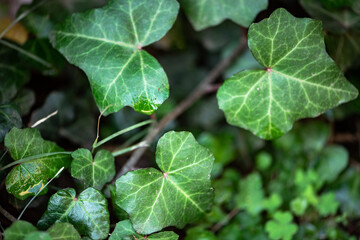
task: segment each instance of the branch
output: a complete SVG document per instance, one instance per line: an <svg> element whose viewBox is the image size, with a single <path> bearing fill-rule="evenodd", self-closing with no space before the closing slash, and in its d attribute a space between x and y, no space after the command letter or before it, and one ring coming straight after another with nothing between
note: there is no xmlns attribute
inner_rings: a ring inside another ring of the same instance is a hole
<svg viewBox="0 0 360 240"><path fill-rule="evenodd" d="M237 57L247 48L247 38L246 34L245 29L242 29L242 35L240 40L240 44L230 56L219 63L189 95L171 112L161 119L159 123L152 128L142 142L147 143L148 147L164 127L165 128L167 124L175 119L179 116L191 106L200 98L207 93L212 88L212 84L222 73L233 61ZM143 147L136 150L125 164L114 180L118 179L120 177L124 174L129 171L133 168L144 153L147 147Z"/></svg>

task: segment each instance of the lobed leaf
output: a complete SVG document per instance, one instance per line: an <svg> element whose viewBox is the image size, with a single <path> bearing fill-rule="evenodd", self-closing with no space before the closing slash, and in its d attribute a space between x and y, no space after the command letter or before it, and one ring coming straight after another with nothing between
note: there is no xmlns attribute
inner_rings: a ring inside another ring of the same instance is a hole
<svg viewBox="0 0 360 240"><path fill-rule="evenodd" d="M249 46L255 58L266 69L262 70L251 70L243 71L226 80L219 90L217 95L220 109L224 111L227 121L231 124L248 129L259 137L266 139L271 139L281 136L292 128L293 122L301 118L317 116L327 110L357 97L358 90L347 81L341 71L327 54L325 50L321 21L309 19L298 19L294 17L284 9L278 9L269 18L250 26L249 33Z"/></svg>
<svg viewBox="0 0 360 240"><path fill-rule="evenodd" d="M28 235L33 232L36 232L37 230L31 223L24 221L20 220L15 222L12 225L4 231L4 239L7 240L22 240Z"/></svg>
<svg viewBox="0 0 360 240"><path fill-rule="evenodd" d="M68 223L58 222L59 223L55 223L47 232L53 240L80 240L81 238L79 234L72 224Z"/></svg>
<svg viewBox="0 0 360 240"><path fill-rule="evenodd" d="M52 43L67 59L71 63L75 64L85 71L89 79L93 94L100 111L105 111L105 115L118 111L125 106L130 106L139 112L150 114L156 110L168 97L169 88L166 74L158 62L142 48L161 39L174 23L178 10L178 3L174 0L110 0L107 5L99 9L95 9L82 13L75 13L64 21L53 33L50 37Z"/></svg>
<svg viewBox="0 0 360 240"><path fill-rule="evenodd" d="M161 171L151 168L138 170L129 172L117 180L116 187L117 204L129 214L131 221L136 232L143 234L149 234L158 231L167 226L175 226L182 229L188 222L192 222L200 218L206 211L210 210L213 199L213 190L210 184L210 174L214 160L213 155L204 147L197 143L192 134L187 132L168 132L159 140L156 153L156 161Z"/></svg>
<svg viewBox="0 0 360 240"><path fill-rule="evenodd" d="M29 162L22 163L14 167L8 175L5 183L7 191L16 197L23 200L30 196L35 195L40 189L44 187L48 180L55 176L55 175L62 167L66 167L70 165L70 159L69 155L59 154L50 156L42 157L37 158ZM11 156L15 161L40 154L56 152L63 152L63 149L52 142L43 140L38 130L30 128L22 129L13 128L5 137L5 146L9 151Z"/></svg>

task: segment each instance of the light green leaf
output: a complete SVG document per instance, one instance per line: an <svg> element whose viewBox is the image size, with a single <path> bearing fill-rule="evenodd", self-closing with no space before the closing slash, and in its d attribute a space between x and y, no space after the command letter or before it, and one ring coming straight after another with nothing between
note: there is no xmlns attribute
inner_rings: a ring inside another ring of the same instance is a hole
<svg viewBox="0 0 360 240"><path fill-rule="evenodd" d="M187 231L185 240L217 240L216 236L211 232L203 229L200 227L193 227L195 228L191 228Z"/></svg>
<svg viewBox="0 0 360 240"><path fill-rule="evenodd" d="M6 187L7 191L16 197L23 200L30 196L35 195L40 189L44 187L48 180L55 176L55 175L62 167L66 167L70 165L70 156L63 154L56 155L38 158L31 161L20 164L14 167L7 177L6 182ZM52 142L43 140L38 130L33 128L21 129L14 128L5 136L5 146L9 151L12 158L16 161L24 158L46 153L57 152L63 152L63 149Z"/></svg>
<svg viewBox="0 0 360 240"><path fill-rule="evenodd" d="M7 240L22 240L29 234L37 231L36 227L34 227L31 223L24 221L21 220L14 222L10 227L5 230L4 235L4 239Z"/></svg>
<svg viewBox="0 0 360 240"><path fill-rule="evenodd" d="M275 239L291 240L293 235L297 232L298 228L297 225L292 223L292 215L288 212L279 212L281 211L274 213L274 219L267 222L265 226L265 230L269 233L270 240L271 239L277 240Z"/></svg>
<svg viewBox="0 0 360 240"><path fill-rule="evenodd" d="M41 229L46 229L58 222L69 222L74 226L81 235L88 236L93 239L104 239L108 236L110 228L109 212L106 198L97 190L93 188L87 188L77 197L74 189L68 189L60 190L50 198L46 212L44 214L38 222L38 227Z"/></svg>
<svg viewBox="0 0 360 240"><path fill-rule="evenodd" d="M264 193L263 191L261 178L259 174L257 173L252 173L244 179L240 181L239 187L239 191L235 198L235 200L236 204L239 209L245 209L248 213L252 215L256 215L263 210L263 205Z"/></svg>
<svg viewBox="0 0 360 240"><path fill-rule="evenodd" d="M200 0L196 1L190 0L179 0L187 16L195 29L199 31L204 29L208 27L217 25L226 19L230 19L236 23L242 26L247 27L252 23L258 13L263 10L267 8L268 2L267 0L254 0L250 1L246 0Z"/></svg>
<svg viewBox="0 0 360 240"><path fill-rule="evenodd" d="M97 152L94 160L90 151L86 149L78 149L72 153L73 160L71 164L71 174L73 177L83 181L83 182L86 187L93 187L99 190L101 190L105 184L113 179L115 175L115 167L114 158L110 152L106 150L101 150Z"/></svg>
<svg viewBox="0 0 360 240"><path fill-rule="evenodd" d="M271 154L265 151L263 151L257 154L255 159L256 161L256 165L258 170L263 171L267 170L270 166L273 161L272 158Z"/></svg>
<svg viewBox="0 0 360 240"><path fill-rule="evenodd" d="M174 0L110 0L106 6L102 8L74 14L56 29L50 37L53 44L69 61L84 70L88 77L97 105L101 111L107 108L105 115L118 111L125 106L130 106L139 112L151 114L167 99L169 88L166 75L158 61L141 48L161 39L174 23L178 10L178 3Z"/></svg>
<svg viewBox="0 0 360 240"><path fill-rule="evenodd" d="M324 44L322 27L320 21L309 19L298 19L294 17L284 9L278 9L269 18L250 26L249 33L249 47L257 61L266 68L262 70L249 70L238 73L226 81L219 90L217 95L220 109L224 110L227 121L231 124L248 129L259 137L266 139L272 139L280 136L291 129L294 121L307 117L315 117L327 110L357 97L358 91L345 78L340 70L326 53Z"/></svg>
<svg viewBox="0 0 360 240"><path fill-rule="evenodd" d="M335 199L335 193L333 192L329 192L324 194L319 197L319 201L316 207L319 212L321 216L325 217L332 214L336 214L338 208L340 203Z"/></svg>
<svg viewBox="0 0 360 240"><path fill-rule="evenodd" d="M276 193L272 193L271 196L263 200L263 204L262 202L264 209L265 209L270 212L272 212L279 208L280 207L282 203L282 199L280 195Z"/></svg>
<svg viewBox="0 0 360 240"><path fill-rule="evenodd" d="M118 179L116 183L116 188L117 204L129 214L131 221L136 232L143 234L149 234L158 231L167 226L175 226L182 229L187 223L195 221L201 217L206 211L210 210L213 199L213 190L210 184L210 174L214 158L209 150L197 143L192 134L188 132L172 132L167 133L159 140L156 153L156 161L161 171L151 168L138 170L130 172Z"/></svg>
<svg viewBox="0 0 360 240"><path fill-rule="evenodd" d="M0 105L0 142L2 142L6 134L14 127L16 127L20 128L22 125L22 121L21 117L19 113L13 105L7 104L5 105Z"/></svg>
<svg viewBox="0 0 360 240"><path fill-rule="evenodd" d="M178 239L178 235L173 232L169 231L161 232L153 234L146 236L146 237L135 232L129 220L125 220L117 223L115 228L109 239L110 240L144 240L148 239L149 240L153 239L164 240L176 240Z"/></svg>
<svg viewBox="0 0 360 240"><path fill-rule="evenodd" d="M49 234L45 232L34 232L29 234L23 239L26 240L53 240Z"/></svg>
<svg viewBox="0 0 360 240"><path fill-rule="evenodd" d="M81 238L79 234L72 224L63 222L57 222L59 223L55 223L47 232L53 240L80 240L80 238Z"/></svg>
<svg viewBox="0 0 360 240"><path fill-rule="evenodd" d="M294 214L298 216L302 216L305 212L307 208L308 204L307 200L305 198L299 197L301 198L296 198L291 201L290 206L291 210Z"/></svg>

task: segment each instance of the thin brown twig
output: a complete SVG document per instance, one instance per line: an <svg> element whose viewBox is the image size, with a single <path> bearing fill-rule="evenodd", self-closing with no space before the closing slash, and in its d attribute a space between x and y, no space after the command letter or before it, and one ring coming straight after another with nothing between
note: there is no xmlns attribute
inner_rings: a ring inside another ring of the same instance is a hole
<svg viewBox="0 0 360 240"><path fill-rule="evenodd" d="M212 232L215 233L218 231L234 218L239 212L240 210L236 208L234 209L226 216L224 220L219 222L214 225L211 229Z"/></svg>
<svg viewBox="0 0 360 240"><path fill-rule="evenodd" d="M227 58L220 62L204 79L188 96L188 97L181 102L174 110L161 119L161 121L151 129L147 135L142 141L146 143L150 146L150 145L163 128L165 128L167 124L174 120L191 106L200 98L207 93L212 84L233 61L237 57L247 48L247 41L246 30L242 28L242 35L240 41L240 43L233 53ZM133 168L144 153L147 148L145 147L136 150L122 168L120 172L116 176L115 180Z"/></svg>
<svg viewBox="0 0 360 240"><path fill-rule="evenodd" d="M0 213L4 216L10 221L13 222L17 221L17 219L3 208L2 207L0 204Z"/></svg>

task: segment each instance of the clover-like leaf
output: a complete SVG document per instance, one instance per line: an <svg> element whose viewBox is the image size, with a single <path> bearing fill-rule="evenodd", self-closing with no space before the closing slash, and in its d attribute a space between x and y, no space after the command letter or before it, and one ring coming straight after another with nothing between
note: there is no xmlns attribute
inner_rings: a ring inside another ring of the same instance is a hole
<svg viewBox="0 0 360 240"><path fill-rule="evenodd" d="M106 110L105 115L118 111L125 106L130 106L139 112L150 114L156 110L168 97L169 88L166 74L158 62L142 48L162 38L172 25L176 18L179 6L176 0L110 0L107 5L100 9L96 9L81 13L75 13L61 24L50 37L53 44L69 61L84 70L88 77L97 104L101 111Z"/></svg>
<svg viewBox="0 0 360 240"><path fill-rule="evenodd" d="M217 95L220 108L224 111L227 121L231 124L248 129L259 137L266 139L271 139L281 136L292 128L293 122L301 118L317 116L327 110L357 97L358 93L357 89L346 80L341 71L326 53L323 37L322 25L320 21L309 19L298 19L294 17L284 9L278 9L269 18L250 26L249 33L249 46L255 58L266 69L262 70L252 70L242 71L226 81L219 90Z"/></svg>
<svg viewBox="0 0 360 240"><path fill-rule="evenodd" d="M292 215L288 212L281 212L279 211L275 213L273 217L274 219L267 222L265 226L265 229L269 234L270 239L275 239L273 240L279 239L288 240L292 239L292 236L297 232L298 228L296 224L292 223Z"/></svg>
<svg viewBox="0 0 360 240"><path fill-rule="evenodd" d="M6 182L6 187L7 191L16 197L23 200L32 195L35 195L40 189L44 187L48 180L55 176L58 171L63 167L66 167L70 165L70 156L63 154L58 154L56 155L39 157L27 162L21 163L13 168L7 177ZM21 129L14 128L5 136L5 146L9 151L11 156L15 161L29 157L35 156L41 154L56 152L63 152L63 149L52 142L43 140L38 130L33 128Z"/></svg>
<svg viewBox="0 0 360 240"><path fill-rule="evenodd" d="M109 239L110 240L144 240L148 239L149 240L154 239L161 240L176 240L178 239L178 235L173 232L169 231L160 232L158 233L152 234L148 236L144 236L137 233L135 231L132 226L130 221L129 220L125 220L117 223L115 228Z"/></svg>
<svg viewBox="0 0 360 240"><path fill-rule="evenodd" d="M55 223L47 232L53 240L79 240L82 238L72 224L63 222L57 222L59 223Z"/></svg>
<svg viewBox="0 0 360 240"><path fill-rule="evenodd" d="M113 179L115 175L115 167L114 158L110 152L105 150L100 150L93 159L92 155L90 151L86 149L78 149L72 153L73 160L71 164L71 175L75 178L82 180L85 186L89 187L93 187L99 190L101 190L105 184Z"/></svg>
<svg viewBox="0 0 360 240"><path fill-rule="evenodd" d="M31 223L24 221L20 220L15 222L10 226L10 227L5 230L4 235L5 240L22 240L28 235L33 232L36 232L37 230Z"/></svg>
<svg viewBox="0 0 360 240"><path fill-rule="evenodd" d="M141 234L149 234L158 231L167 226L176 226L180 228L184 227L186 223L195 221L201 217L206 211L210 210L213 199L213 191L210 184L210 174L214 158L210 151L198 143L190 132L168 132L159 140L156 153L156 161L161 171L151 168L138 170L129 172L117 180L116 187L117 204L129 214L134 230Z"/></svg>
<svg viewBox="0 0 360 240"><path fill-rule="evenodd" d="M74 189L68 189L60 190L51 197L48 204L47 210L38 222L38 227L45 230L57 222L69 222L74 226L81 235L88 236L93 239L104 239L108 236L110 229L109 213L106 198L97 190L93 188L87 188L77 197Z"/></svg>
<svg viewBox="0 0 360 240"><path fill-rule="evenodd" d="M324 194L319 197L319 202L316 206L316 207L319 212L321 216L325 217L331 214L335 214L340 204L336 199L335 197L335 193L333 192L329 192Z"/></svg>
<svg viewBox="0 0 360 240"><path fill-rule="evenodd" d="M191 0L181 0L180 2L185 11L186 14L192 24L197 31L202 30L208 27L217 25L226 19L231 19L236 23L241 25L247 27L252 23L258 13L263 10L267 8L268 2L267 0L254 0L250 1L246 0L201 0L197 1Z"/></svg>

